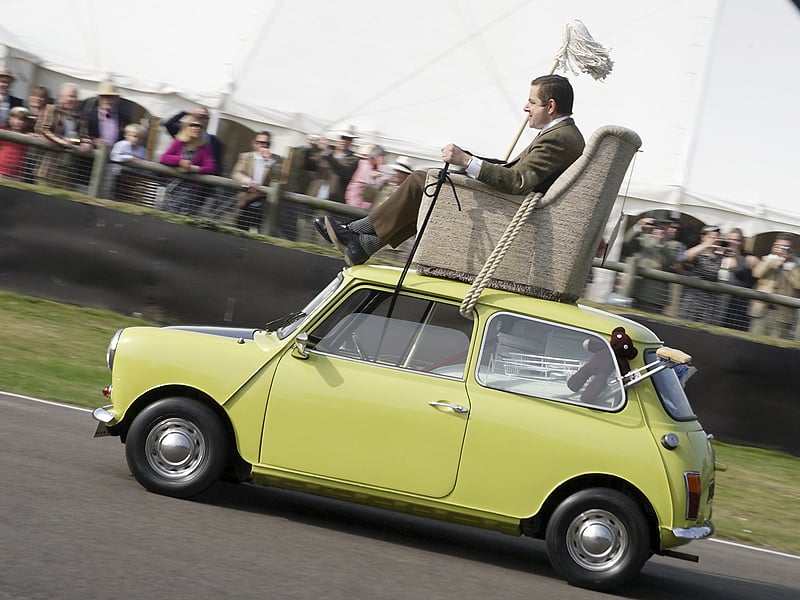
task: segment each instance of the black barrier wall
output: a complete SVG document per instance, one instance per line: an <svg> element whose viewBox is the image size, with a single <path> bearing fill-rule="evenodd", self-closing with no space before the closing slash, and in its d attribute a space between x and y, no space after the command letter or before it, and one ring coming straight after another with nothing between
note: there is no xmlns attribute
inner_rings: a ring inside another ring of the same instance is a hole
<svg viewBox="0 0 800 600"><path fill-rule="evenodd" d="M79 305L108 309L125 314L137 314L162 324L191 323L238 326L260 326L272 319L300 308L342 268L341 260L276 246L252 239L163 221L157 218L133 215L102 207L0 186L0 287L26 294Z"/></svg>
<svg viewBox="0 0 800 600"><path fill-rule="evenodd" d="M120 212L112 209L0 186L0 288L58 301L133 314L164 324L202 324L254 327L304 306L343 266L342 260L277 246L261 241ZM687 383L687 393L706 430L721 441L786 451L800 456L800 349L772 347L725 335L716 335L637 316L631 316L654 330L667 344L691 353L699 372Z"/></svg>

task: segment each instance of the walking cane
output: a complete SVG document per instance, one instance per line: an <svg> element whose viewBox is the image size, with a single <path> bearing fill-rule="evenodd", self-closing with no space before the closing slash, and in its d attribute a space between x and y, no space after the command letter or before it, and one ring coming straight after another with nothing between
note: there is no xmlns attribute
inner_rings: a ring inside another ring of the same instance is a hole
<svg viewBox="0 0 800 600"><path fill-rule="evenodd" d="M415 253L423 235L434 208L437 199L443 185L448 179L448 175L449 163L444 163L444 167L439 171L435 185L434 191L431 195L431 202L425 217L417 232L416 238L410 251L396 286L386 315L391 316L398 296L405 278L410 268Z"/></svg>
<svg viewBox="0 0 800 600"><path fill-rule="evenodd" d="M581 72L589 73L595 80L602 80L612 71L613 63L609 57L609 50L593 40L584 24L578 19L567 24L563 43L555 58L551 68L548 74L552 74L560 67L565 70L567 66L573 74L577 75ZM505 156L505 161L508 161L528 122L527 116L522 122L510 147Z"/></svg>

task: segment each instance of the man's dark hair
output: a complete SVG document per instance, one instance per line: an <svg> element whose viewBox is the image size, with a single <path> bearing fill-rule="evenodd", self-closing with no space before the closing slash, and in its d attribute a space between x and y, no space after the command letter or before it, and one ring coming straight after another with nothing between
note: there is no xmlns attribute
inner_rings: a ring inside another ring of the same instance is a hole
<svg viewBox="0 0 800 600"><path fill-rule="evenodd" d="M539 86L539 99L545 103L552 98L556 103L559 115L570 115L573 111L574 94L572 86L567 78L559 75L552 74L538 77L531 82L531 85Z"/></svg>

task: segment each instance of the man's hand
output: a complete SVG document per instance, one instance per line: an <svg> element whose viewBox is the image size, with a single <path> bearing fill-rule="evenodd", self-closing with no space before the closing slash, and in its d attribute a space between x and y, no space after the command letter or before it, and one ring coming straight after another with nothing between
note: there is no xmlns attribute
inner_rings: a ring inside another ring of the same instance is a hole
<svg viewBox="0 0 800 600"><path fill-rule="evenodd" d="M465 167L468 165L472 155L465 152L460 148L454 144L451 143L442 148L442 160L447 163L457 166Z"/></svg>

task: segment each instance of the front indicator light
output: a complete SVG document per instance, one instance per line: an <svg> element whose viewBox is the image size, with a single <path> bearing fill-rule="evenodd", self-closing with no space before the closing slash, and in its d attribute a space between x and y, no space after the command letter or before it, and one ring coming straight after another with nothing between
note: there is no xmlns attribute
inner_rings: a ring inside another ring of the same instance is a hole
<svg viewBox="0 0 800 600"><path fill-rule="evenodd" d="M699 513L702 485L699 472L686 472L684 473L687 496L687 505L686 518L691 521L697 520Z"/></svg>

